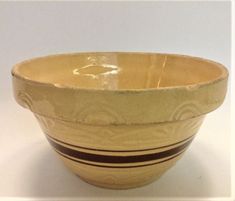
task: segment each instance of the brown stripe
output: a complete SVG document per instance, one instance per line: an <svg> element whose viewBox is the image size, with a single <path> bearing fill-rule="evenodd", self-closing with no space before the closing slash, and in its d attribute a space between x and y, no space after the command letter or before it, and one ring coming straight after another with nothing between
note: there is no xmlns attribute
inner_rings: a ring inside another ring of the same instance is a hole
<svg viewBox="0 0 235 201"><path fill-rule="evenodd" d="M65 147L53 141L48 138L49 141L52 146L56 149L62 153L75 158L93 162L106 163L126 163L145 162L160 159L161 159L174 155L178 153L188 146L191 143L192 139L179 146L165 151L154 153L141 155L123 156L122 156L100 155L91 153L88 153L76 150L71 149L67 147Z"/></svg>
<svg viewBox="0 0 235 201"><path fill-rule="evenodd" d="M166 162L177 157L182 154L182 153L186 151L184 150L181 152L171 157L164 160L153 163L140 165L126 166L109 166L103 165L93 164L78 160L71 158L63 154L62 154L55 149L55 151L63 157L64 157L75 162L83 164L97 167L112 168L136 168L141 167L150 166L158 164L165 162Z"/></svg>
<svg viewBox="0 0 235 201"><path fill-rule="evenodd" d="M181 141L167 145L162 146L154 148L145 149L135 150L112 150L100 149L90 148L79 146L64 142L53 137L52 137L49 135L45 133L46 137L48 138L48 137L58 142L72 147L77 148L88 150L95 151L112 152L133 152L148 151L160 149L165 148L179 144L188 140L192 138L194 138L195 134Z"/></svg>

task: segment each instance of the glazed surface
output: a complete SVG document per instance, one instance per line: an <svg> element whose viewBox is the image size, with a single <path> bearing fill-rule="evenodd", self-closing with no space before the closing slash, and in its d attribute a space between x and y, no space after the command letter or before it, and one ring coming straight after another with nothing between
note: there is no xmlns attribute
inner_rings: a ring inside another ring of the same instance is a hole
<svg viewBox="0 0 235 201"><path fill-rule="evenodd" d="M30 80L45 83L50 83L61 87L65 86L72 87L98 89L108 89L112 90L125 89L142 89L168 87L180 86L184 86L208 82L215 80L223 74L224 69L219 68L214 63L196 58L191 57L163 54L121 53L114 53L88 53L76 54L60 55L35 59L18 65L15 69L15 73Z"/></svg>
<svg viewBox="0 0 235 201"><path fill-rule="evenodd" d="M67 166L76 174L88 183L109 188L132 188L147 184L158 178L178 161L189 146L202 123L205 115L219 107L222 103L226 94L228 73L222 65L211 61L187 56L143 53L79 53L35 58L16 65L13 70L13 89L15 98L18 103L33 112L52 147Z"/></svg>

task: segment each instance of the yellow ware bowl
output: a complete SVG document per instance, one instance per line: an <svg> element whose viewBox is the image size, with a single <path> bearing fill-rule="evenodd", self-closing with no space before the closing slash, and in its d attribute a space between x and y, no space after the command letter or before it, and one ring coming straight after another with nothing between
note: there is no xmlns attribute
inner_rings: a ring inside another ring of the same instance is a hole
<svg viewBox="0 0 235 201"><path fill-rule="evenodd" d="M113 52L95 52L93 53L85 53L63 54L32 59L15 65L12 71L14 94L16 101L22 106L32 111L39 122L42 129L51 145L66 165L76 174L89 183L99 186L110 188L130 188L140 186L148 183L159 177L179 159L192 141L200 126L206 114L214 110L221 105L226 94L228 72L221 64L211 61L194 57L170 54Z"/></svg>

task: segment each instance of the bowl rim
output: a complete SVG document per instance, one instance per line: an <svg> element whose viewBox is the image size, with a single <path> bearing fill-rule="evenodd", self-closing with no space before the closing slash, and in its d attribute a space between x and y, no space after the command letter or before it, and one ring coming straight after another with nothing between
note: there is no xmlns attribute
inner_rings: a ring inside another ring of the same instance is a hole
<svg viewBox="0 0 235 201"><path fill-rule="evenodd" d="M118 93L131 92L135 93L142 92L152 92L157 91L174 90L178 89L180 90L184 89L188 90L197 89L209 85L214 84L228 78L229 72L227 68L222 64L218 62L200 57L182 54L169 53L149 52L142 52L134 51L130 52L126 51L89 51L87 52L81 52L61 53L48 55L36 57L29 59L24 60L14 65L11 71L12 76L20 79L31 84L39 85L61 89L78 90L82 91L99 92L113 92ZM204 82L197 83L193 84L174 86L148 88L128 89L112 89L94 88L90 88L74 86L63 84L63 85L55 83L49 82L43 82L31 79L21 74L18 69L23 65L32 62L49 58L52 58L64 56L69 56L80 55L83 54L137 54L154 55L173 56L182 58L186 58L200 61L209 63L213 65L221 70L221 74L217 78Z"/></svg>

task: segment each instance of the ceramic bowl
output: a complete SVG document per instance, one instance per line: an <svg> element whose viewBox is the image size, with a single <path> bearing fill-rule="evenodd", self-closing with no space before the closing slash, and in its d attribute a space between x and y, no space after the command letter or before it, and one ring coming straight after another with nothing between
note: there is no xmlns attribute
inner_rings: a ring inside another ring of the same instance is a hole
<svg viewBox="0 0 235 201"><path fill-rule="evenodd" d="M74 173L89 183L102 187L123 189L140 186L151 182L159 177L179 160L194 138L206 114L214 110L222 104L226 94L228 72L221 64L211 61L194 57L170 54L113 52L78 53L55 55L32 59L15 65L12 71L14 95L17 102L22 106L32 111L51 145L62 160Z"/></svg>

